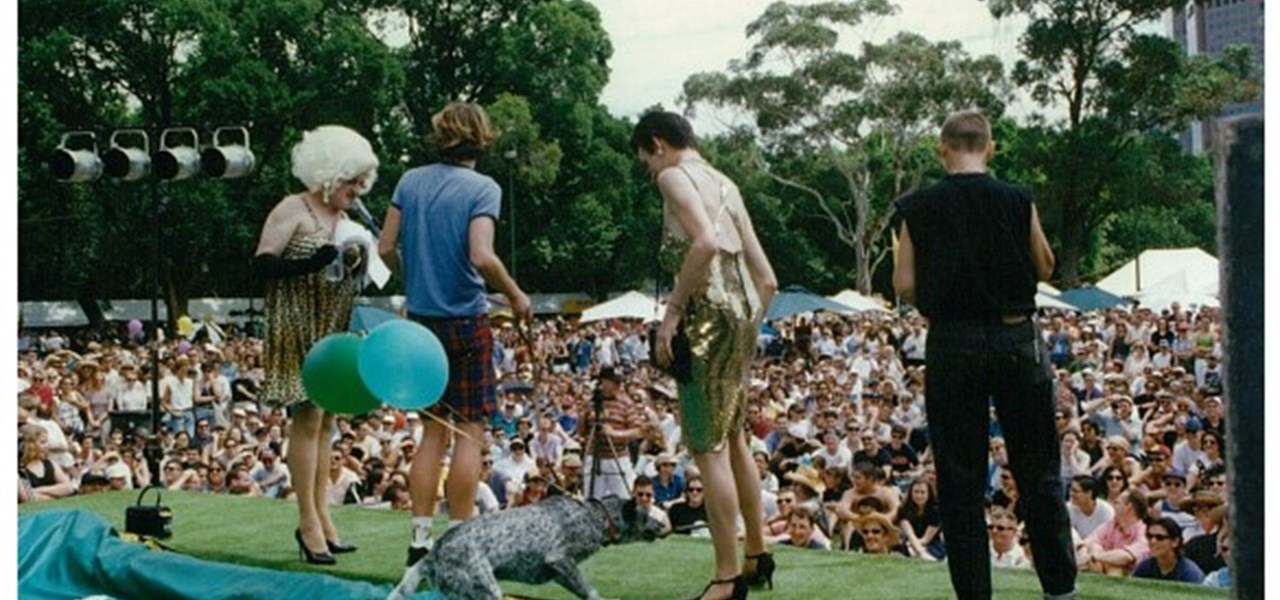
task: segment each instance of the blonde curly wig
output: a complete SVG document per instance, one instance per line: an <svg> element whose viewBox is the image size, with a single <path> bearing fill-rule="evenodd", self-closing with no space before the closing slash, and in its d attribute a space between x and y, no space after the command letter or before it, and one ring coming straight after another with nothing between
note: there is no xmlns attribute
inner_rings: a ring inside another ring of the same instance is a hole
<svg viewBox="0 0 1280 600"><path fill-rule="evenodd" d="M323 191L326 203L332 189L342 180L353 180L365 174L364 184L358 193L368 193L375 181L379 162L368 140L356 132L346 127L335 125L324 125L304 133L302 140L293 147L291 155L292 173L311 191Z"/></svg>

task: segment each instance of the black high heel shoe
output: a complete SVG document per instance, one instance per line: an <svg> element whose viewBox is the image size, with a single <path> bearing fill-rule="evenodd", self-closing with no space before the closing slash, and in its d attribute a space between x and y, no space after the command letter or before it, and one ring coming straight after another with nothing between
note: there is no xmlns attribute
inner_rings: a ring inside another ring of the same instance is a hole
<svg viewBox="0 0 1280 600"><path fill-rule="evenodd" d="M310 550L303 541L300 529L295 529L295 536L299 549L301 558L310 564L325 565L333 565L337 562L332 555L327 552L321 552L317 553Z"/></svg>
<svg viewBox="0 0 1280 600"><path fill-rule="evenodd" d="M772 580L773 574L776 569L776 564L771 553L767 552L763 552L755 555L748 555L745 557L747 561L756 560L756 567L753 573L744 573L743 576L745 578L747 585L755 587L767 584L769 590L773 590L773 585Z"/></svg>
<svg viewBox="0 0 1280 600"><path fill-rule="evenodd" d="M705 587L702 593L691 600L700 600L714 585L733 583L732 595L727 600L746 600L748 593L748 589L742 574L730 579L713 580Z"/></svg>
<svg viewBox="0 0 1280 600"><path fill-rule="evenodd" d="M329 553L334 554L351 553L358 550L357 546L340 542L335 542L326 540L326 542Z"/></svg>

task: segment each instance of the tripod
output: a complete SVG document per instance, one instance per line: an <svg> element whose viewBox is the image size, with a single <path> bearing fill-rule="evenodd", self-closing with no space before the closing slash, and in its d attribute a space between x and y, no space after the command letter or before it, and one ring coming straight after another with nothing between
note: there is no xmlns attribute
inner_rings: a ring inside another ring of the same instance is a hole
<svg viewBox="0 0 1280 600"><path fill-rule="evenodd" d="M596 485L596 480L600 476L602 461L597 452L597 435L604 435L604 439L607 443L610 455L617 477L621 478L624 489L628 498L632 495L631 484L627 479L625 470L612 440L603 431L602 421L604 417L604 396L598 388L593 394L592 399L593 409L587 442L591 460L591 468L588 474L587 486L584 494L587 499L595 499L597 494Z"/></svg>

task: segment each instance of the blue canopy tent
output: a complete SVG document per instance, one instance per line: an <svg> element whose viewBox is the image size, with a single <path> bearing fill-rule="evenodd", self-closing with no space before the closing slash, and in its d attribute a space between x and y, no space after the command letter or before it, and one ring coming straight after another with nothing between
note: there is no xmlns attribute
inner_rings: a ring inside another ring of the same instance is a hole
<svg viewBox="0 0 1280 600"><path fill-rule="evenodd" d="M401 318L397 315L389 311L371 306L357 304L353 309L350 321L349 330L356 332L367 332L371 330L382 323Z"/></svg>
<svg viewBox="0 0 1280 600"><path fill-rule="evenodd" d="M1082 311L1105 309L1128 305L1131 301L1090 285L1081 287L1065 291L1058 296L1058 300L1071 305Z"/></svg>
<svg viewBox="0 0 1280 600"><path fill-rule="evenodd" d="M852 308L819 295L815 294L800 286L789 286L775 296L767 312L767 318L771 320L783 319L800 313L815 312L824 310L845 313L853 312Z"/></svg>

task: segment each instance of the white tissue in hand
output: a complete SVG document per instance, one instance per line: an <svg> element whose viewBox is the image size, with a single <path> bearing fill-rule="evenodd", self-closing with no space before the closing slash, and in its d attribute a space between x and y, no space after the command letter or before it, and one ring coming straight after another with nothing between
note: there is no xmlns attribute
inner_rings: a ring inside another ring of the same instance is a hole
<svg viewBox="0 0 1280 600"><path fill-rule="evenodd" d="M339 221L335 229L333 239L334 244L342 250L351 245L360 245L364 247L366 256L368 261L367 276L378 288L384 287L390 277L391 273L379 256L377 250L377 240L365 227L349 219L344 219Z"/></svg>

